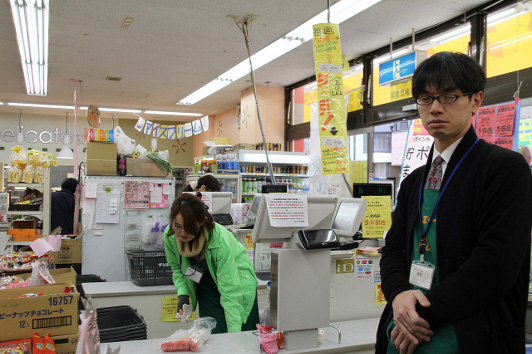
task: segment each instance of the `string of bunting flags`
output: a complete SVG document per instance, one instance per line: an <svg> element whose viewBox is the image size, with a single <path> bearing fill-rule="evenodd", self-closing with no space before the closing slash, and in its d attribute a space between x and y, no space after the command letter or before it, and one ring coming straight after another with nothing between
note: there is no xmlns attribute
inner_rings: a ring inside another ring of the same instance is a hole
<svg viewBox="0 0 532 354"><path fill-rule="evenodd" d="M209 129L209 116L205 116L199 119L187 123L176 125L167 125L155 123L140 117L135 125L136 130L146 135L161 139L177 140L199 134Z"/></svg>

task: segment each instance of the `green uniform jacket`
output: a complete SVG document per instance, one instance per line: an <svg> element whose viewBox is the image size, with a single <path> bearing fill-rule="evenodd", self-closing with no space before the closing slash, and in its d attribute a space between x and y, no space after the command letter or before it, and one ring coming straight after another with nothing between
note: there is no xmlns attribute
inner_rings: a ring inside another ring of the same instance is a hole
<svg viewBox="0 0 532 354"><path fill-rule="evenodd" d="M206 251L206 259L210 273L216 284L221 295L220 302L224 310L228 332L240 332L242 324L246 322L255 301L258 282L252 265L244 246L224 227L216 223L211 235L207 235L208 245ZM164 234L165 251L167 260L173 271L173 279L178 295L190 295L191 305L195 311L197 304L195 282L183 275L189 265L189 260L185 257L180 257L175 234L168 236L169 228L168 226Z"/></svg>

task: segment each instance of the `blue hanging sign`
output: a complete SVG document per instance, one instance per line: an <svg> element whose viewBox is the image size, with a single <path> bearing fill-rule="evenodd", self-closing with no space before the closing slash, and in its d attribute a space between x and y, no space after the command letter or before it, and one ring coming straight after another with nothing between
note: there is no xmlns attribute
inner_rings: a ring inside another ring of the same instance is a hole
<svg viewBox="0 0 532 354"><path fill-rule="evenodd" d="M409 79L413 74L417 66L427 57L426 52L422 51L416 51L390 60L380 64L379 67L379 85L384 86L389 86L390 84L403 82Z"/></svg>

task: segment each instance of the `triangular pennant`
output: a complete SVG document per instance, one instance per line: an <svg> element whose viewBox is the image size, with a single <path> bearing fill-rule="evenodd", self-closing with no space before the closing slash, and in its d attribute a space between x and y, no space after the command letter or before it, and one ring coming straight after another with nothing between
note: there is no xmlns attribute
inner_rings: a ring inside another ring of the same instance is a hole
<svg viewBox="0 0 532 354"><path fill-rule="evenodd" d="M152 133L153 126L153 122L149 121L146 121L145 123L144 130L144 134L149 135L153 134Z"/></svg>
<svg viewBox="0 0 532 354"><path fill-rule="evenodd" d="M140 132L142 132L142 130L144 126L146 121L141 117L140 116L135 126L135 129Z"/></svg>
<svg viewBox="0 0 532 354"><path fill-rule="evenodd" d="M176 126L172 125L173 126L168 126L168 131L167 138L171 140L175 139L176 137Z"/></svg>
<svg viewBox="0 0 532 354"><path fill-rule="evenodd" d="M201 121L201 123L203 127L203 131L208 131L209 127L209 116L205 116L200 119Z"/></svg>
<svg viewBox="0 0 532 354"><path fill-rule="evenodd" d="M184 127L185 137L191 137L193 135L192 130L192 124L190 123L185 123Z"/></svg>
<svg viewBox="0 0 532 354"><path fill-rule="evenodd" d="M153 132L152 136L156 138L158 137L160 133L159 134L160 130L160 124L156 123L153 123Z"/></svg>
<svg viewBox="0 0 532 354"><path fill-rule="evenodd" d="M176 133L176 139L178 140L184 138L184 125L180 124L182 125L177 125L176 128L177 132Z"/></svg>
<svg viewBox="0 0 532 354"><path fill-rule="evenodd" d="M202 131L201 123L199 119L192 122L193 132L194 135L200 134Z"/></svg>

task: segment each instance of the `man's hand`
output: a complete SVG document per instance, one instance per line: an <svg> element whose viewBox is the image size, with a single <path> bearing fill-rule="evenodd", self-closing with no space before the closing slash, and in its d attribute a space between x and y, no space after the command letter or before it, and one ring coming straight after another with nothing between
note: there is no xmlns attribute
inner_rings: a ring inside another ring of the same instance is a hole
<svg viewBox="0 0 532 354"><path fill-rule="evenodd" d="M392 332L392 341L401 353L407 353L414 344L412 351L422 341L429 341L433 333L428 322L419 316L415 308L418 301L422 307L430 307L430 303L424 294L419 290L409 290L401 293L394 298L392 305L395 325L396 327ZM394 330L395 332L395 341L393 338Z"/></svg>
<svg viewBox="0 0 532 354"><path fill-rule="evenodd" d="M409 354L413 353L417 346L417 344L415 344L407 339L406 336L401 333L400 332L397 326L395 326L391 333L391 335L390 339L399 352L401 354L405 354L403 353Z"/></svg>

